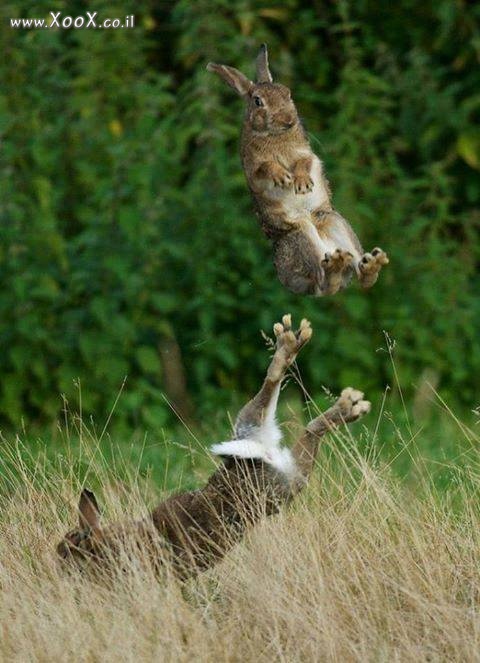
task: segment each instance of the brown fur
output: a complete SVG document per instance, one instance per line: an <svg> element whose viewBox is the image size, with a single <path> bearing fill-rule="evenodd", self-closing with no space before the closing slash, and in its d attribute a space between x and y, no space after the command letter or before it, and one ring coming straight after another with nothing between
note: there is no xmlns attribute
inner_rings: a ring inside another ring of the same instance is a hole
<svg viewBox="0 0 480 663"><path fill-rule="evenodd" d="M105 528L100 527L98 504L90 491L83 491L79 504L80 528L68 533L56 548L62 558L77 562L88 559L98 563L118 558L126 543L133 539L137 548L146 549L148 557L157 568L169 556L180 578L207 568L223 557L251 526L264 516L275 513L281 505L287 503L304 487L313 469L320 438L335 426L356 420L369 410L369 403L364 401L362 393L348 388L330 409L310 422L293 448L294 472L287 474L260 459L226 456L203 488L173 496L160 504L146 521L116 525ZM298 331L292 331L290 316L286 315L273 329L277 338L276 347L261 389L240 411L235 426L235 438L241 440L261 431L267 419L273 417L281 384L287 370L300 350L310 339L312 331L309 322L303 320Z"/></svg>
<svg viewBox="0 0 480 663"><path fill-rule="evenodd" d="M246 111L241 140L241 157L247 181L263 231L273 242L274 261L280 281L293 293L321 295L333 294L348 284L355 273L364 288L373 286L381 267L389 262L386 254L379 248L365 254L355 233L346 220L332 208L330 187L324 175L321 162L313 152L302 126L288 87L273 83L268 66L267 48L263 45L257 58L257 82L254 83L233 67L211 63L207 66L208 70L216 73L246 100Z"/></svg>

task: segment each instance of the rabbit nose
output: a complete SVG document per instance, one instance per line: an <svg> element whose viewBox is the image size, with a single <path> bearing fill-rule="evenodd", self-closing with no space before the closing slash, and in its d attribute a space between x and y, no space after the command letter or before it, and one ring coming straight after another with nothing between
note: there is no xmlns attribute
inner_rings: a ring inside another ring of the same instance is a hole
<svg viewBox="0 0 480 663"><path fill-rule="evenodd" d="M286 128L290 128L294 126L295 122L293 118L288 116L284 117L281 118L281 124Z"/></svg>
<svg viewBox="0 0 480 663"><path fill-rule="evenodd" d="M276 115L275 120L277 125L287 129L293 127L295 123L295 118L290 114L283 112Z"/></svg>

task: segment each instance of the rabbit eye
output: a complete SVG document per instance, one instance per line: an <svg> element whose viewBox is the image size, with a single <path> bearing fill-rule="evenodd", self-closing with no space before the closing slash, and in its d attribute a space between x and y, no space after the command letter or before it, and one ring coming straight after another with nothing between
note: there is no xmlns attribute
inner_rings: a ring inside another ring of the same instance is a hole
<svg viewBox="0 0 480 663"><path fill-rule="evenodd" d="M258 96L254 96L253 98L254 102L257 107L260 107L264 105L262 99Z"/></svg>

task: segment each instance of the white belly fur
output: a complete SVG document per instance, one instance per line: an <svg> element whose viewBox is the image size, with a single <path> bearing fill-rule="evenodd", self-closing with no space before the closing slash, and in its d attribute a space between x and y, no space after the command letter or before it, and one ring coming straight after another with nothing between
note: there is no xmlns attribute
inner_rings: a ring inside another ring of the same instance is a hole
<svg viewBox="0 0 480 663"><path fill-rule="evenodd" d="M304 233L307 234L321 261L324 258L326 253L332 253L337 249L341 249L345 251L349 251L354 257L355 263L358 263L361 257L354 245L349 235L341 221L330 229L330 236L324 235L320 236L315 226L310 218L302 219L301 226Z"/></svg>
<svg viewBox="0 0 480 663"><path fill-rule="evenodd" d="M328 192L325 186L322 174L322 164L318 157L314 155L310 175L313 182L313 187L312 191L306 194L296 194L294 190L293 186L287 189L276 187L272 183L269 189L265 194L266 198L280 202L285 212L289 219L296 220L304 219L306 215L310 215L311 212L329 202Z"/></svg>
<svg viewBox="0 0 480 663"><path fill-rule="evenodd" d="M306 194L295 194L293 186L287 189L271 186L265 196L281 203L284 210L289 219L298 223L309 237L321 261L326 253L332 253L338 248L352 251L352 247L348 237L341 227L335 229L331 237L320 237L311 219L311 212L329 204L329 194L324 181L322 170L322 163L318 157L314 155L310 172L310 176L313 182L313 190Z"/></svg>

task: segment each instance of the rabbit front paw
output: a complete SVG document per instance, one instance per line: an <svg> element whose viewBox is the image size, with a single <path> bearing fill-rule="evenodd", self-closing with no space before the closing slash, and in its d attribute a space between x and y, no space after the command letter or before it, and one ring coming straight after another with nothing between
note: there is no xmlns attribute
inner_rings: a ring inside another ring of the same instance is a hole
<svg viewBox="0 0 480 663"><path fill-rule="evenodd" d="M292 187L293 179L291 173L287 169L277 164L272 169L271 174L271 178L273 182L274 186L279 187L284 189Z"/></svg>
<svg viewBox="0 0 480 663"><path fill-rule="evenodd" d="M294 190L296 194L305 194L313 190L314 182L307 172L306 174L295 175L293 179Z"/></svg>

